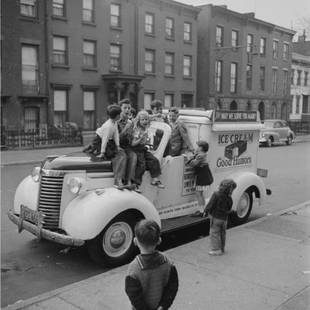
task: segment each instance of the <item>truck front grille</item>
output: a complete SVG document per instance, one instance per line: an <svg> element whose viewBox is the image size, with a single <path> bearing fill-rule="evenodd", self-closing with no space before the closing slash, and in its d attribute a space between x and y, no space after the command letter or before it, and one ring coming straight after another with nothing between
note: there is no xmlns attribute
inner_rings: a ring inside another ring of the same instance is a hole
<svg viewBox="0 0 310 310"><path fill-rule="evenodd" d="M57 174L55 170L54 176L50 170L48 174L46 174L43 172L41 176L41 181L39 201L39 210L45 215L43 225L44 228L49 229L57 229L59 226L60 209L62 190L64 175L59 173Z"/></svg>

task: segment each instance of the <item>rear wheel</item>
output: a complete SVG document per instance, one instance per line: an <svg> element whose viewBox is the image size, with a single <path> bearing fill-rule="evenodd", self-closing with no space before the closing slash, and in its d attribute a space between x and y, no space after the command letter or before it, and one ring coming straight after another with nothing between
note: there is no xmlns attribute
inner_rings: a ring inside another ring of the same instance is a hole
<svg viewBox="0 0 310 310"><path fill-rule="evenodd" d="M245 191L241 196L238 203L236 210L231 214L231 222L236 225L239 225L245 223L248 219L250 215L252 209L253 201L253 195L251 191Z"/></svg>
<svg viewBox="0 0 310 310"><path fill-rule="evenodd" d="M88 242L88 252L92 260L101 265L106 266L118 266L124 264L134 257L136 253L136 248L133 242L134 234L134 226L136 222L133 216L123 214L116 217L109 223L97 237L93 239Z"/></svg>

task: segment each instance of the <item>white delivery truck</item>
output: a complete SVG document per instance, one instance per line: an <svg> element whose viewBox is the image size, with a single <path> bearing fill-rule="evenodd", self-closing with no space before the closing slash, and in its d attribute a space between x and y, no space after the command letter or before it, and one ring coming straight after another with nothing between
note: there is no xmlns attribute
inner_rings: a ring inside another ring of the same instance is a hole
<svg viewBox="0 0 310 310"><path fill-rule="evenodd" d="M32 173L19 184L16 190L13 207L9 212L9 217L18 227L19 231L26 230L38 237L69 246L87 246L91 258L99 263L113 266L123 264L134 256L136 249L133 243L135 223L142 218L153 219L160 225L163 232L167 232L208 220L191 216L198 208L195 193L195 181L193 170L185 164L186 160L183 155L174 157L163 155L171 134L170 126L163 122L152 122L150 129L151 151L160 160L162 170L161 181L165 186L164 190L151 185L149 171L145 172L141 186L142 194L125 189L121 191L113 187L113 175L111 162L94 160L90 155L81 152L62 156L49 156L38 167L34 167ZM191 142L195 145L198 140L205 140L209 143L208 162L214 177L214 182L206 193L206 202L223 178L231 178L238 184L232 196L234 210L230 219L237 224L244 223L250 215L255 198L261 205L271 190L266 190L262 177L267 175L267 170L257 168L257 158L261 125L257 111L222 111L180 110L180 119L186 124Z"/></svg>

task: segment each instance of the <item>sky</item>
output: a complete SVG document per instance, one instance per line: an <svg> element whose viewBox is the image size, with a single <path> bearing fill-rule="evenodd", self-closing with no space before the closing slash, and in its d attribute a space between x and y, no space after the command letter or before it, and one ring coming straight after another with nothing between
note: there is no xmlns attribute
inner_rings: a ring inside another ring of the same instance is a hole
<svg viewBox="0 0 310 310"><path fill-rule="evenodd" d="M302 19L304 18L308 19L307 28L309 28L308 35L308 39L310 39L310 0L208 0L176 0L176 1L192 5L212 4L217 5L227 5L228 9L242 13L250 12L254 12L256 18L287 28L296 30L301 33L303 28L301 24Z"/></svg>

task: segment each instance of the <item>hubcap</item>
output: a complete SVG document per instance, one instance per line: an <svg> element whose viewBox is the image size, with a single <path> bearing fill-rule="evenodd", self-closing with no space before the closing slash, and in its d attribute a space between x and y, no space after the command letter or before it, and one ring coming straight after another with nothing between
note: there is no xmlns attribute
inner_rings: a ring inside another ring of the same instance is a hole
<svg viewBox="0 0 310 310"><path fill-rule="evenodd" d="M242 218L246 216L250 207L250 197L248 193L246 192L244 192L241 197L238 204L236 211L237 214L239 218Z"/></svg>
<svg viewBox="0 0 310 310"><path fill-rule="evenodd" d="M108 228L103 237L103 241L102 245L104 250L106 254L112 257L118 257L122 255L127 252L130 247L133 237L133 233L131 228L129 224L125 222L115 222Z"/></svg>

